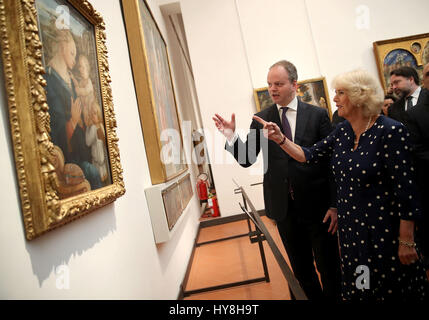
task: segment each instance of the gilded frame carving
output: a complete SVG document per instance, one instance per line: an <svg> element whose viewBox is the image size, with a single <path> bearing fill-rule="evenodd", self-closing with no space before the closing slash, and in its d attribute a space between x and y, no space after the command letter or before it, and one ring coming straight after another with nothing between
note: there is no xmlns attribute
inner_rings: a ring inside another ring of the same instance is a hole
<svg viewBox="0 0 429 320"><path fill-rule="evenodd" d="M327 109L330 118L332 119L332 112L329 95L328 88L325 77L317 78L299 81L298 82L297 94L298 98L304 102ZM258 112L273 104L268 91L268 87L254 89L254 97L256 105L257 112Z"/></svg>
<svg viewBox="0 0 429 320"><path fill-rule="evenodd" d="M43 45L39 30L39 19L36 4L37 0L0 0L0 31L3 63L8 104L11 134L25 230L27 239L31 240L49 231L68 223L112 202L125 193L116 132L116 123L113 105L105 40L105 28L103 19L88 1L80 0L64 1L64 5L77 13L92 26L98 73L101 107L106 147L111 179L107 185L93 190L83 189L76 194L66 197L59 196L61 180L58 173L58 164L59 158L52 140L51 119L46 91L46 70L43 60Z"/></svg>
<svg viewBox="0 0 429 320"><path fill-rule="evenodd" d="M178 177L188 169L184 159L183 142L170 66L166 43L147 3L143 0L121 0L128 41L140 117L151 178L153 185L166 182ZM164 153L168 144L172 145L171 152L175 154L172 161L164 161ZM174 138L166 143L166 135L163 134L168 131L177 133Z"/></svg>
<svg viewBox="0 0 429 320"><path fill-rule="evenodd" d="M429 62L429 33L428 33L404 37L373 42L373 47L377 66L381 83L386 92L389 85L390 73L392 70L400 66L410 66L415 68L419 74L421 80L422 78L422 74L423 66Z"/></svg>

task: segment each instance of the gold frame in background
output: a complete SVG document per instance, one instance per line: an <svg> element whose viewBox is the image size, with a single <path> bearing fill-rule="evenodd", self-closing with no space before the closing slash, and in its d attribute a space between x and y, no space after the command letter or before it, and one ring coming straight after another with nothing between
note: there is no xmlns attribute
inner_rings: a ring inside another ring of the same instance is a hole
<svg viewBox="0 0 429 320"><path fill-rule="evenodd" d="M385 91L387 91L390 77L390 71L401 66L410 66L416 68L421 80L422 78L422 72L423 66L429 62L429 33L392 39L373 42L373 47L380 80ZM389 64L385 64L385 62L389 62Z"/></svg>
<svg viewBox="0 0 429 320"><path fill-rule="evenodd" d="M166 43L147 3L142 0L122 0L123 13L126 29L139 111L151 179L153 185L169 181L179 176L188 169L184 159L183 141L178 113ZM166 164L162 157L162 152L166 145L161 139L163 129L174 130L178 133L180 138L179 145L173 143L174 147L172 152L179 152L180 163ZM156 55L156 67L153 59ZM145 34L144 25L148 34ZM156 72L158 67L161 72ZM163 95L158 94L163 91Z"/></svg>
<svg viewBox="0 0 429 320"><path fill-rule="evenodd" d="M43 44L39 35L38 17L35 0L0 0L0 25L2 54L9 113L11 134L25 230L27 239L31 240L51 230L70 222L114 201L125 193L116 132L116 123L111 93L104 24L102 17L97 13L89 2L81 0L69 0L66 4L70 6L94 27L99 80L108 154L112 183L104 187L65 198L59 197L59 177L57 173L58 156L51 138L50 118L45 87L47 82L44 78L45 71L42 59Z"/></svg>
<svg viewBox="0 0 429 320"><path fill-rule="evenodd" d="M297 98L306 103L307 103L327 109L330 118L332 119L332 112L329 95L328 88L325 77L321 77L317 78L311 79L306 80L298 81ZM273 104L268 91L268 87L254 89L254 97L256 105L257 113ZM323 93L320 95L319 99L314 99L313 94L308 93L308 90L314 90L314 87L318 87L323 89Z"/></svg>

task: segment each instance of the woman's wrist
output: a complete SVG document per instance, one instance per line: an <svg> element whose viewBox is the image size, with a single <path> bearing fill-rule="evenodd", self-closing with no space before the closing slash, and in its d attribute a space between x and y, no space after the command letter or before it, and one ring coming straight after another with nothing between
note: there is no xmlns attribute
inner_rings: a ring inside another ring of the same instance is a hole
<svg viewBox="0 0 429 320"><path fill-rule="evenodd" d="M286 141L286 137L284 134L283 137L280 143L277 144L280 146L282 146Z"/></svg>
<svg viewBox="0 0 429 320"><path fill-rule="evenodd" d="M414 242L414 221L409 220L405 220L401 219L400 221L399 236L400 239L409 242Z"/></svg>
<svg viewBox="0 0 429 320"><path fill-rule="evenodd" d="M416 247L416 243L413 241L409 241L403 240L400 238L398 238L399 242L399 244L405 246L409 248L414 248Z"/></svg>

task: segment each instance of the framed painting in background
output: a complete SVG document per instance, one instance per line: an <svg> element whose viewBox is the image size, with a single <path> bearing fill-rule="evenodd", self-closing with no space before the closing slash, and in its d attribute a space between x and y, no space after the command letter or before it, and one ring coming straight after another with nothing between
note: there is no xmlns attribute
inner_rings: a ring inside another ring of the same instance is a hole
<svg viewBox="0 0 429 320"><path fill-rule="evenodd" d="M332 113L331 109L329 96L326 81L324 77L320 77L320 78L298 81L297 95L298 99L306 103L321 107L327 110L331 119L332 117ZM265 88L254 89L254 96L258 112L272 105L273 103L270 96L268 91L268 87L263 87Z"/></svg>
<svg viewBox="0 0 429 320"><path fill-rule="evenodd" d="M261 111L270 106L274 103L271 98L268 89L268 87L264 87L262 88L254 89L254 100L255 98L257 112Z"/></svg>
<svg viewBox="0 0 429 320"><path fill-rule="evenodd" d="M190 176L188 173L185 177L181 178L178 182L181 194L182 204L183 211L186 208L193 195L193 191L192 184Z"/></svg>
<svg viewBox="0 0 429 320"><path fill-rule="evenodd" d="M125 193L115 128L116 124L111 93L103 19L93 8L89 2L81 0L37 0L33 1L15 0L3 0L0 9L2 55L16 168L26 235L29 240L82 216L113 201Z"/></svg>
<svg viewBox="0 0 429 320"><path fill-rule="evenodd" d="M306 103L311 104L323 108L327 110L330 118L332 118L332 113L331 109L329 96L328 89L325 78L321 76L321 78L310 79L308 80L298 81L297 96L300 100Z"/></svg>
<svg viewBox="0 0 429 320"><path fill-rule="evenodd" d="M189 203L193 195L192 182L191 184L190 174L186 174L186 175L176 182L175 182L161 192L168 226L169 230L171 231L177 222Z"/></svg>
<svg viewBox="0 0 429 320"><path fill-rule="evenodd" d="M184 159L183 144L169 61L166 44L149 8L144 0L122 0L122 4L130 53L141 122L152 183L157 184L168 181L178 176L188 169Z"/></svg>
<svg viewBox="0 0 429 320"><path fill-rule="evenodd" d="M169 230L171 231L183 212L181 193L179 184L176 182L170 186L166 189L162 191L162 195L164 206L166 216Z"/></svg>
<svg viewBox="0 0 429 320"><path fill-rule="evenodd" d="M373 43L374 52L381 82L385 91L386 91L389 86L390 72L393 70L402 66L409 66L416 69L421 79L422 79L423 66L429 62L429 33L387 40L377 41Z"/></svg>

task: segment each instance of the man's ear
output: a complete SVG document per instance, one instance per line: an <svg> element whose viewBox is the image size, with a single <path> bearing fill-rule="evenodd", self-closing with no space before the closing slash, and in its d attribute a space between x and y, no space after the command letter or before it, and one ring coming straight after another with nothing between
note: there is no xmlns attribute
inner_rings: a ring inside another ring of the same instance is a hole
<svg viewBox="0 0 429 320"><path fill-rule="evenodd" d="M292 85L295 89L296 92L298 88L298 84L297 80L294 80L292 83Z"/></svg>

